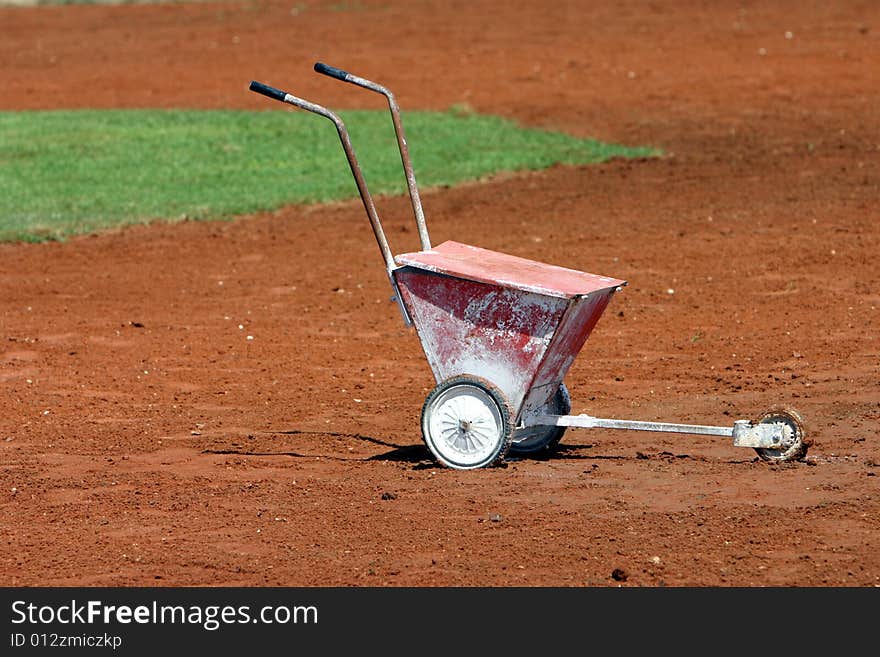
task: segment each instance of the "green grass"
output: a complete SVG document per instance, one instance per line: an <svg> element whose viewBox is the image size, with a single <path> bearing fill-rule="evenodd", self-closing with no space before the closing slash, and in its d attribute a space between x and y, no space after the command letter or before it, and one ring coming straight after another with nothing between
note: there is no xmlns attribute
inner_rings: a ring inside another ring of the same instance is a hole
<svg viewBox="0 0 880 657"><path fill-rule="evenodd" d="M317 203L356 197L358 193L334 127L328 120L302 111L78 110L37 112L0 112L0 241L59 239L121 225L159 220L214 219L276 208L288 203ZM617 157L642 157L656 154L652 149L615 146L553 132L523 128L501 118L452 111L404 113L403 120L420 189L476 179L498 172L545 168L556 163L585 164ZM354 147L372 195L405 193L406 186L388 112L352 111L341 114L350 131Z"/></svg>

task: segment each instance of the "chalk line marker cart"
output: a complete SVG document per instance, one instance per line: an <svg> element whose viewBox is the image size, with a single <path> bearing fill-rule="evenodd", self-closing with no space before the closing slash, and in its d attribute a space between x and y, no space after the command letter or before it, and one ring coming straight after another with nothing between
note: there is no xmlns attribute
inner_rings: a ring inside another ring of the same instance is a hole
<svg viewBox="0 0 880 657"><path fill-rule="evenodd" d="M453 241L431 245L397 103L392 93L381 85L319 62L314 67L317 72L384 95L388 101L422 249L393 256L350 140L349 133L339 116L326 108L257 81L250 82L249 90L325 117L334 122L379 248L405 324L414 326L437 383L423 404L421 423L423 439L438 462L455 469L475 469L499 463L509 454L529 455L554 449L568 428L595 428L695 434L732 438L733 446L753 448L764 461L802 460L807 450L803 420L797 412L777 405L756 421L738 420L731 426L690 425L570 415L571 401L563 379L614 294L626 285L625 281L538 262Z"/></svg>

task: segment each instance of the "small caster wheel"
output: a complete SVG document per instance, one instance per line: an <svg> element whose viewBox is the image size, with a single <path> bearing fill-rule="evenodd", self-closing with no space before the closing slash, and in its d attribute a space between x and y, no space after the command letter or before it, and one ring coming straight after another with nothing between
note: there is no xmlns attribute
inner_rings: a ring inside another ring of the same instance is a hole
<svg viewBox="0 0 880 657"><path fill-rule="evenodd" d="M783 462L801 460L805 457L809 446L807 439L803 420L797 411L784 407L772 407L760 418L759 423L780 423L784 424L782 445L778 448L754 448L758 455L763 460L773 462Z"/></svg>
<svg viewBox="0 0 880 657"><path fill-rule="evenodd" d="M504 396L495 386L480 378L469 376L457 376L439 384L427 397L422 410L421 423L423 439L436 459L445 466L456 469L474 469L501 463L509 449L512 429L508 405Z"/></svg>
<svg viewBox="0 0 880 657"><path fill-rule="evenodd" d="M556 448L566 430L565 426L533 426L513 431L509 453L519 455L532 455L549 452ZM540 410L542 415L568 415L571 410L571 401L569 393L564 383L559 386L556 392Z"/></svg>

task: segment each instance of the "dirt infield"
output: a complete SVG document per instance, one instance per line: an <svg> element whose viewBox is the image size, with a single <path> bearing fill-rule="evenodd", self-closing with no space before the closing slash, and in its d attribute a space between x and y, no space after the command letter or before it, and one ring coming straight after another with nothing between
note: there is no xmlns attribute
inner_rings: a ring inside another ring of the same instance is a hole
<svg viewBox="0 0 880 657"><path fill-rule="evenodd" d="M718 425L756 416L775 403L791 404L805 416L814 443L805 462L772 466L724 439L595 430L571 430L553 458L509 460L505 467L463 472L434 466L419 436L419 412L434 382L416 337L400 322L362 206L353 201L322 208L294 207L228 222L144 226L56 244L0 244L0 585L704 586L880 586L880 235L876 213L880 193L880 7L870 2L427 2L266 2L1 8L2 110L77 107L197 107L270 109L269 102L246 91L254 78L336 108L382 107L381 99L312 73L316 59L382 82L395 91L403 110L463 106L578 135L663 148L663 158L512 175L451 189L422 190L433 242L449 239L626 280L566 378L576 414ZM376 200L396 253L418 247L407 199Z"/></svg>

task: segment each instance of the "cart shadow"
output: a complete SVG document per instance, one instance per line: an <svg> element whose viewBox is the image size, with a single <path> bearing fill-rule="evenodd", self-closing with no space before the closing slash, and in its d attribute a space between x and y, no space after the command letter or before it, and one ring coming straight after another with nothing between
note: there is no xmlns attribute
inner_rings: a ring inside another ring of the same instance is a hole
<svg viewBox="0 0 880 657"><path fill-rule="evenodd" d="M367 456L341 455L318 451L308 453L292 450L217 449L207 448L202 453L211 454L249 456L284 456L294 458L313 458L318 457L331 460L354 462L367 462L384 461L408 464L415 470L442 468L435 460L425 443L402 445L380 438L359 433L303 430L294 430L259 432L265 435L302 436L309 438L328 437L362 442L391 449ZM666 461L689 460L707 460L701 456L664 451L650 454L638 451L634 454L622 454L594 453L595 443L579 444L559 444L553 451L530 454L509 453L502 465L531 462L576 461L598 461L662 460Z"/></svg>
<svg viewBox="0 0 880 657"><path fill-rule="evenodd" d="M440 468L427 446L422 442L409 445L399 445L386 440L358 433L296 430L270 432L270 433L286 435L329 436L336 438L352 439L392 448L388 451L365 457L339 457L326 454L321 457L347 461L386 461L412 464L415 470ZM565 460L630 460L632 456L620 455L600 455L587 453L583 451L592 449L595 445L591 443L579 445L558 445L554 451L534 454L509 454L503 463L537 461L535 462ZM298 457L314 457L314 454L300 454L293 452L287 452L283 454Z"/></svg>
<svg viewBox="0 0 880 657"><path fill-rule="evenodd" d="M380 453L367 456L344 456L322 451L308 452L292 450L268 450L233 448L207 448L201 451L205 454L230 455L261 457L266 456L284 456L294 458L313 458L318 457L331 460L364 462L369 461L388 461L412 463L416 469L434 466L430 452L424 444L408 445L400 445L376 437L358 433L303 430L290 430L258 432L263 435L288 436L300 436L308 438L319 438L326 437L363 442L391 449Z"/></svg>

